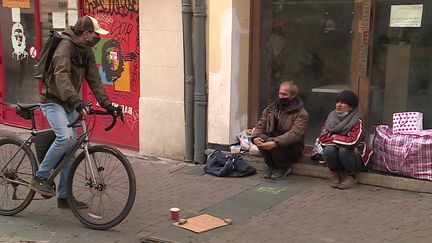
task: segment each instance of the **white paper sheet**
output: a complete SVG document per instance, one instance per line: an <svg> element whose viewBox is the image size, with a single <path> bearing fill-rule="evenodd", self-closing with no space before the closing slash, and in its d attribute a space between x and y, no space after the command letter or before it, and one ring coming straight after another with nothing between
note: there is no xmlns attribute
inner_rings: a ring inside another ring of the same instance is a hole
<svg viewBox="0 0 432 243"><path fill-rule="evenodd" d="M390 20L390 27L421 27L422 16L423 8L423 4L413 4L411 5L392 5L391 7Z"/></svg>
<svg viewBox="0 0 432 243"><path fill-rule="evenodd" d="M68 0L68 6L67 4L68 9L77 9L77 0Z"/></svg>
<svg viewBox="0 0 432 243"><path fill-rule="evenodd" d="M12 22L21 22L20 15L20 8L11 8L12 18Z"/></svg>
<svg viewBox="0 0 432 243"><path fill-rule="evenodd" d="M78 10L70 10L69 8L68 13L68 25L70 26L74 26L78 19Z"/></svg>
<svg viewBox="0 0 432 243"><path fill-rule="evenodd" d="M65 12L53 12L52 15L53 28L57 29L64 28L62 29L66 28L66 16Z"/></svg>

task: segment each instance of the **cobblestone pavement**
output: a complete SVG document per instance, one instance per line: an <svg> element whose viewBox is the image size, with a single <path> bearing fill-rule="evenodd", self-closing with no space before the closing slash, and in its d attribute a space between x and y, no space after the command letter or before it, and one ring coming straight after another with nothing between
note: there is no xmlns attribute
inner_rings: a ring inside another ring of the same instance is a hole
<svg viewBox="0 0 432 243"><path fill-rule="evenodd" d="M124 222L108 231L93 231L82 226L69 210L57 209L54 199L48 200L33 201L27 209L13 217L0 217L0 242L22 242L27 239L36 242L151 242L164 241L183 242L386 242L432 242L432 194L426 194L392 190L377 187L359 186L350 190L342 191L328 187L325 180L298 176L291 176L285 181L270 181L262 179L262 173L244 178L220 178L202 174L202 167L175 161L131 159L137 179L137 196L133 209ZM207 213L220 218L232 218L234 223L230 225L198 234L173 226L168 212L171 207L180 207L183 217L187 217Z"/></svg>

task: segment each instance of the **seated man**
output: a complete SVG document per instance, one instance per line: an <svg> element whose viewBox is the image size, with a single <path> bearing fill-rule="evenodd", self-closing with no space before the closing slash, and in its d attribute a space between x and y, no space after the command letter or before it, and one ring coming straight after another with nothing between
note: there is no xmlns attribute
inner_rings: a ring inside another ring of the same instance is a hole
<svg viewBox="0 0 432 243"><path fill-rule="evenodd" d="M265 108L260 119L253 132L252 137L252 141L259 149L268 167L268 171L263 178L280 180L284 179L292 172L291 163L295 162L302 156L304 145L305 132L308 121L308 114L303 107L303 103L299 97L297 97L298 89L296 85L291 81L285 81L280 84L278 93L279 97L278 101L271 104Z"/></svg>

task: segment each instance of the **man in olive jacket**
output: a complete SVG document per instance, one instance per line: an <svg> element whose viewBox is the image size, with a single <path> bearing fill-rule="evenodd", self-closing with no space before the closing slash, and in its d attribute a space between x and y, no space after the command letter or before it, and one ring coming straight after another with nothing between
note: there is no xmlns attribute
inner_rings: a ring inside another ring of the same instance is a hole
<svg viewBox="0 0 432 243"><path fill-rule="evenodd" d="M62 39L54 53L52 61L48 70L48 77L44 80L43 89L41 95L41 109L55 133L56 139L49 149L37 172L30 185L30 188L46 197L56 196L55 185L47 181L50 172L55 166L62 156L72 145L76 139L76 129L67 127L68 124L77 118L78 114L86 115L88 111L84 101L81 98L81 85L85 79L94 94L99 104L108 111L115 115L121 115L121 108L113 106L101 81L92 48L100 39L100 35L107 35L109 32L101 28L97 20L89 16L85 16L78 19L75 27L67 28L62 34ZM58 187L58 197L57 204L59 208L67 208L66 180L70 169L71 164L74 158L72 158L62 170ZM79 208L86 208L89 206L83 202L75 201Z"/></svg>
<svg viewBox="0 0 432 243"><path fill-rule="evenodd" d="M291 81L284 81L279 88L279 100L271 104L265 108L260 119L253 132L252 137L252 141L259 149L268 167L268 171L263 178L280 180L284 179L292 172L291 163L295 162L302 156L304 145L304 137L309 117L307 112L303 107L303 103L298 96L298 87Z"/></svg>

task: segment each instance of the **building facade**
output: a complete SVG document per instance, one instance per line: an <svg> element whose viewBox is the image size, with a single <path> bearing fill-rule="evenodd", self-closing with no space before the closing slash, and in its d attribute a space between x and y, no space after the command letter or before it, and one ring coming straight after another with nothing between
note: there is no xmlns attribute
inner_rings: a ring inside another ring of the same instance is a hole
<svg viewBox="0 0 432 243"><path fill-rule="evenodd" d="M328 113L333 109L336 94L345 88L359 93L360 103L359 109L367 126L367 132L372 135L375 124L391 124L393 111L423 111L425 129L432 127L432 114L428 114L428 98L432 92L432 2L424 0L221 0L207 0L205 41L206 49L206 119L201 121L206 127L206 147L226 146L237 142L237 134L244 129L254 127L263 108L277 96L278 84L284 80L294 80L300 88L300 94L311 117L306 137L306 144L313 144ZM182 25L182 1L163 0L137 1L72 1L62 2L29 0L25 1L1 1L0 75L2 123L17 126L28 126L26 122L17 118L9 105L18 102L33 102L37 97L38 83L33 81L31 68L36 62L32 55L42 44L47 30L71 24L75 15L90 14L113 32L99 46L101 76L105 77L104 83L117 104L123 106L128 118L125 124L107 134L97 130L95 135L98 140L138 150L140 153L183 160L186 149L185 116L184 37Z"/></svg>

